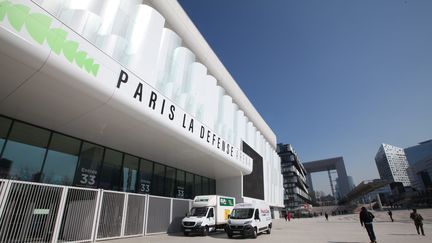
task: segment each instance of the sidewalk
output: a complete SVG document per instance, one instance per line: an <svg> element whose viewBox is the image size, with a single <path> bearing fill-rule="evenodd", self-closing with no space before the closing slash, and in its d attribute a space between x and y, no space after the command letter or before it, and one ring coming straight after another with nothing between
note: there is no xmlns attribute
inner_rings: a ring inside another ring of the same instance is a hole
<svg viewBox="0 0 432 243"><path fill-rule="evenodd" d="M274 225L271 235L263 234L259 235L257 239L228 239L225 233L213 233L206 237L198 236L186 237L182 235L156 235L136 238L108 241L110 243L143 243L166 242L184 243L201 242L236 242L240 241L255 242L273 242L314 243L368 243L369 241L366 231L360 225L358 219L358 215L344 215L342 216L330 216L327 223L323 217L304 219L295 219L290 222L285 222L285 220L273 220ZM386 212L374 212L376 219L374 226L378 243L421 243L432 242L432 209L420 210L419 211L425 219L424 226L426 236L421 236L417 235L414 224L410 221L409 216L410 211L406 210L393 211L393 215L395 222L389 222L389 218Z"/></svg>

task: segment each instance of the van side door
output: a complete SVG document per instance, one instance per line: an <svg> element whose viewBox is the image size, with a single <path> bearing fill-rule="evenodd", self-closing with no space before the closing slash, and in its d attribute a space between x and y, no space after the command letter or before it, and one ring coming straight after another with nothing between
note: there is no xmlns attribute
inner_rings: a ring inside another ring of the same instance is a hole
<svg viewBox="0 0 432 243"><path fill-rule="evenodd" d="M214 209L215 208L211 207L208 212L207 216L209 228L209 231L214 231L216 229L216 225Z"/></svg>
<svg viewBox="0 0 432 243"><path fill-rule="evenodd" d="M255 209L254 214L254 219L256 228L257 226L258 232L259 230L262 226L261 225L261 221L262 221L260 217L259 209Z"/></svg>

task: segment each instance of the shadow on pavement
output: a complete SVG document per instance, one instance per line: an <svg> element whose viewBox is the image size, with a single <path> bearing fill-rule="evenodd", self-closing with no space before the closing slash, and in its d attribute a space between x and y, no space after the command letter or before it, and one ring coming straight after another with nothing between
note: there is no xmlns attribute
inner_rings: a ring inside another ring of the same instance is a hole
<svg viewBox="0 0 432 243"><path fill-rule="evenodd" d="M367 243L365 242L350 242L346 241L340 242L330 241L327 243Z"/></svg>

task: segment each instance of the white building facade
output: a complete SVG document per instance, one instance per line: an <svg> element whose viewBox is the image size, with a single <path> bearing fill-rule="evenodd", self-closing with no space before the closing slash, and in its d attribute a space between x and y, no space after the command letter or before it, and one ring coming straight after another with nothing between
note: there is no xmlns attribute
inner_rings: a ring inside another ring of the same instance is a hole
<svg viewBox="0 0 432 243"><path fill-rule="evenodd" d="M407 169L409 165L403 149L401 148L386 144L382 144L379 149L375 157L375 161L377 166L378 171L380 175L381 179L385 179L394 182L401 182L405 186L410 186L411 184L408 176Z"/></svg>
<svg viewBox="0 0 432 243"><path fill-rule="evenodd" d="M216 193L236 197L237 202L265 201L273 207L276 218L283 205L283 184L279 157L276 151L276 136L257 111L206 42L177 1L107 0L80 1L76 0L13 0L0 2L0 71L2 75L0 86L0 132L1 178L89 188L123 191L168 197L190 199L195 195Z"/></svg>

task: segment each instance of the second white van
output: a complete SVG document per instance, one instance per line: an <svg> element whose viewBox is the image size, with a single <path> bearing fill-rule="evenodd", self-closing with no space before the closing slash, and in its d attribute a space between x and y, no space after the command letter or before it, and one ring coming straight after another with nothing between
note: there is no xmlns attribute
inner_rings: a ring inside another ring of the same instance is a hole
<svg viewBox="0 0 432 243"><path fill-rule="evenodd" d="M227 234L230 239L235 235L241 235L245 237L249 237L256 238L258 234L262 232L271 233L272 223L271 214L269 206L265 204L255 203L240 203L235 206L230 215L226 229Z"/></svg>

